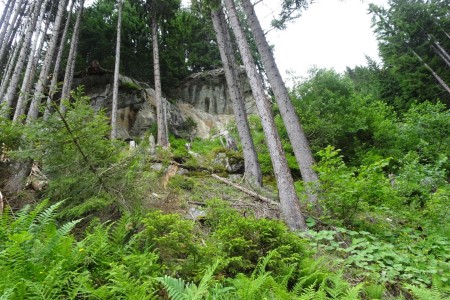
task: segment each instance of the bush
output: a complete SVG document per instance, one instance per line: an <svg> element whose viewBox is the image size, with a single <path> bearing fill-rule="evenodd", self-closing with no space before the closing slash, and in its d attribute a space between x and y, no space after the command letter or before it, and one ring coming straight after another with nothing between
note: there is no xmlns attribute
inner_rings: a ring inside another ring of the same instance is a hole
<svg viewBox="0 0 450 300"><path fill-rule="evenodd" d="M374 162L369 165L364 165L358 168L354 167L348 167L343 161L342 156L339 156L339 150L335 151L333 147L328 147L318 153L322 158L316 167L321 181L320 191L326 214L334 221L339 220L348 225L352 223L356 215L369 205L376 206L388 206L391 204L396 204L398 197L391 185L388 178L383 172L383 168L387 166L389 161L388 159L384 159Z"/></svg>
<svg viewBox="0 0 450 300"><path fill-rule="evenodd" d="M241 272L246 273L251 272L257 265L260 258L265 256L271 251L275 250L276 253L267 267L276 274L282 274L287 267L292 264L299 263L307 253L304 242L287 228L282 222L274 220L262 219L257 219L252 216L244 217L240 215L237 211L231 209L223 203L215 201L211 202L209 212L206 219L207 224L211 226L211 240L218 249L220 255L226 258L228 262L225 272L229 275L234 275Z"/></svg>

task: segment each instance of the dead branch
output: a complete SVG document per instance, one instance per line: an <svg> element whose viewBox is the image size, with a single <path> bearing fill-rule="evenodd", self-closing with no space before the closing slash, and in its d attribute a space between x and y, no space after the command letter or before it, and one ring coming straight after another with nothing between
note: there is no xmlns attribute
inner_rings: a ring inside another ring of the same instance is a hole
<svg viewBox="0 0 450 300"><path fill-rule="evenodd" d="M237 189L257 199L272 205L279 206L279 203L276 202L270 199L255 192L245 188L235 183L234 183L227 179L219 176L215 174L212 174L212 178L213 177Z"/></svg>
<svg viewBox="0 0 450 300"><path fill-rule="evenodd" d="M3 196L0 190L0 216L2 215L4 207Z"/></svg>

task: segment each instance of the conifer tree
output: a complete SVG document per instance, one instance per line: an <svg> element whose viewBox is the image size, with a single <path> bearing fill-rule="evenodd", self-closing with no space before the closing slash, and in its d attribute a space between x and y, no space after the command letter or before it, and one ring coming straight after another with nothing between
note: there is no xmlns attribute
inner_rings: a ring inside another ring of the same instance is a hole
<svg viewBox="0 0 450 300"><path fill-rule="evenodd" d="M230 20L231 27L236 37L238 45L250 82L260 117L271 159L277 183L280 201L280 206L283 217L287 225L293 230L306 229L305 221L301 211L299 200L295 190L292 176L289 169L285 155L275 123L269 100L264 90L261 78L257 72L251 51L240 23L234 2L231 0L225 0L225 4Z"/></svg>
<svg viewBox="0 0 450 300"><path fill-rule="evenodd" d="M245 173L247 180L251 183L257 184L258 186L262 186L262 178L261 171L252 137L247 119L247 114L245 108L244 100L238 78L238 67L235 61L230 37L223 12L221 6L217 8L213 8L211 14L222 61L229 92L233 107L233 111L239 135L243 150L245 167Z"/></svg>
<svg viewBox="0 0 450 300"><path fill-rule="evenodd" d="M118 0L117 4L118 8L117 34L116 43L116 55L115 62L114 77L113 92L113 96L111 116L111 139L117 138L117 118L118 100L119 78L120 64L121 32L122 12L122 8L123 4L122 0Z"/></svg>
<svg viewBox="0 0 450 300"><path fill-rule="evenodd" d="M21 10L23 9L22 5L25 0L19 0L19 2L15 3L15 0L8 2L9 6L5 7L5 11L4 18L1 23L2 25L0 33L0 64L4 60L4 56L9 43L8 43L10 35L11 35L14 29L15 24L20 15Z"/></svg>
<svg viewBox="0 0 450 300"><path fill-rule="evenodd" d="M70 99L70 93L75 69L75 65L77 52L77 48L81 21L82 16L84 7L84 0L79 0L79 6L78 11L73 33L71 41L71 45L68 56L66 69L65 71L64 82L61 94L61 100L66 100ZM63 114L66 110L66 108L63 101L61 101L60 105L60 109Z"/></svg>
<svg viewBox="0 0 450 300"><path fill-rule="evenodd" d="M57 91L57 85L61 62L62 60L67 38L68 29L70 25L71 21L71 17L75 2L75 0L72 0L66 19L66 22L64 27L63 32L59 46L58 52L56 57L53 71L52 78L49 89L49 94L47 98L47 104L44 113L44 119L48 119L52 110L52 103L54 100L54 96Z"/></svg>
<svg viewBox="0 0 450 300"><path fill-rule="evenodd" d="M47 4L50 0L45 0L42 5L41 12L36 25L35 37L32 43L31 49L29 55L27 64L19 95L17 102L13 120L17 121L19 117L23 115L26 105L28 98L29 89L34 77L34 67L37 61L40 56L41 49L43 45L45 38L45 34L48 27L44 26L43 32L41 32L41 27L42 25ZM50 17L48 18L46 23L49 24Z"/></svg>
<svg viewBox="0 0 450 300"><path fill-rule="evenodd" d="M47 47L46 53L44 58L38 80L36 84L34 93L27 116L26 122L29 123L37 118L39 114L39 107L44 96L44 92L48 80L48 76L54 56L58 39L59 31L60 30L64 12L66 8L67 0L59 1L57 13L55 19L54 26L52 31L52 35Z"/></svg>
<svg viewBox="0 0 450 300"><path fill-rule="evenodd" d="M285 85L270 48L250 0L242 0L243 8L246 16L248 24L251 30L266 73L269 82L272 89L290 140L297 162L299 166L303 181L308 184L318 184L318 176L312 168L315 162L310 148L308 140L301 125L295 109L290 99L288 91ZM311 187L307 185L308 200L315 205L318 211L321 211L317 196Z"/></svg>
<svg viewBox="0 0 450 300"><path fill-rule="evenodd" d="M5 102L6 104L2 113L5 116L9 116L9 110L12 108L13 102L17 94L17 90L25 64L30 47L34 30L39 16L44 13L44 9L41 5L43 0L39 0L34 3L33 7L30 11L30 14L24 39L19 55L18 59L15 65L14 70L5 95Z"/></svg>

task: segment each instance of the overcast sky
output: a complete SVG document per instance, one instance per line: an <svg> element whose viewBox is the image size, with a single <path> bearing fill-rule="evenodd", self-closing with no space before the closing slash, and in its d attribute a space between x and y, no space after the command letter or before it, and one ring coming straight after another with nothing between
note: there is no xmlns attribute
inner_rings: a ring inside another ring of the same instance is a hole
<svg viewBox="0 0 450 300"><path fill-rule="evenodd" d="M385 5L388 0L373 0L369 1L359 0L315 0L299 19L289 25L287 30L269 32L268 37L269 42L275 46L275 58L283 76L287 79L286 72L291 70L298 76L306 76L308 69L314 66L325 68L333 68L339 72L345 71L346 66L366 65L365 55L378 60L377 43L371 27L371 18L367 13L369 3ZM281 0L264 0L257 5L257 13L263 26L267 29L278 7ZM4 0L0 0L0 15L3 10L3 4ZM190 0L182 0L185 5ZM93 0L86 1L89 5Z"/></svg>
<svg viewBox="0 0 450 300"><path fill-rule="evenodd" d="M288 29L283 31L271 31L268 35L269 42L275 46L275 57L284 77L287 71L292 71L299 76L306 76L309 69L313 66L324 68L333 68L339 72L345 71L346 66L366 65L366 55L379 61L377 43L371 27L371 16L366 13L370 2L380 5L385 5L387 1L383 0L362 1L358 0L315 0L296 22L289 25ZM272 16L270 9L260 5L259 16L263 23L268 23ZM280 0L272 0L265 3L274 3Z"/></svg>

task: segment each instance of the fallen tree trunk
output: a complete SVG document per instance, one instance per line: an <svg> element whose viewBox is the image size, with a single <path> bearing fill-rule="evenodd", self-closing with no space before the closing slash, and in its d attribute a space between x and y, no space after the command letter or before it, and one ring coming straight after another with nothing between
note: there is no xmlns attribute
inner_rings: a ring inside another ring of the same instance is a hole
<svg viewBox="0 0 450 300"><path fill-rule="evenodd" d="M279 203L276 202L270 199L255 192L241 186L235 183L234 183L227 179L219 176L215 174L212 174L212 178L213 177L245 193L262 201L272 205L279 206Z"/></svg>

